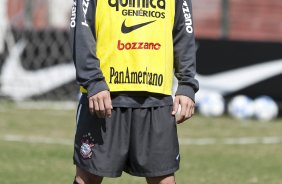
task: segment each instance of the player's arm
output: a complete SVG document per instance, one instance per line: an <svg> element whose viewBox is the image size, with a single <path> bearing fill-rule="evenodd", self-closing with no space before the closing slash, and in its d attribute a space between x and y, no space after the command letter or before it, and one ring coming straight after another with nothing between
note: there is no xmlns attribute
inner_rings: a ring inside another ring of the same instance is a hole
<svg viewBox="0 0 282 184"><path fill-rule="evenodd" d="M105 81L104 77L100 68L100 62L96 55L96 49L95 26L95 22L96 0L87 1L79 0L74 0L74 4L72 10L71 22L70 26L71 28L70 32L72 51L74 64L76 69L76 79L79 85L83 86L87 91L87 95L89 99L89 108L91 113L96 112L99 117L110 116L112 107L111 104L109 89Z"/></svg>
<svg viewBox="0 0 282 184"><path fill-rule="evenodd" d="M186 0L180 1L176 0L175 11L175 19L173 32L174 52L174 61L175 75L178 80L178 87L176 92L176 96L174 101L174 105L172 114L176 114L176 113L180 104L181 108L180 114L177 119L177 123L181 123L189 118L194 114L195 94L198 90L199 86L198 82L195 78L196 70L196 52L195 41L192 18L192 7L191 0Z"/></svg>

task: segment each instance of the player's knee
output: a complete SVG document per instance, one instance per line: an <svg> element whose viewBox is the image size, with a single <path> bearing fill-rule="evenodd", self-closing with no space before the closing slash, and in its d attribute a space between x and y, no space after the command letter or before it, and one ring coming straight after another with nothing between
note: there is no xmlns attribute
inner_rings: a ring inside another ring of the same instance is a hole
<svg viewBox="0 0 282 184"><path fill-rule="evenodd" d="M166 176L158 177L153 177L147 178L147 183L150 184L176 184L174 175L170 175Z"/></svg>
<svg viewBox="0 0 282 184"><path fill-rule="evenodd" d="M76 182L78 183L76 184L101 184L101 183L103 179L103 177L92 174L88 172L77 167L76 169L77 169L75 181ZM75 184L77 183L73 183Z"/></svg>
<svg viewBox="0 0 282 184"><path fill-rule="evenodd" d="M83 180L79 177L75 177L74 180L73 184L85 184Z"/></svg>
<svg viewBox="0 0 282 184"><path fill-rule="evenodd" d="M165 181L162 181L158 184L175 184L177 183L173 180L169 180Z"/></svg>
<svg viewBox="0 0 282 184"><path fill-rule="evenodd" d="M74 180L73 184L101 184L102 181L102 177L96 176L90 176L82 178L80 176L76 176Z"/></svg>
<svg viewBox="0 0 282 184"><path fill-rule="evenodd" d="M78 184L76 181L76 179L74 179L73 184Z"/></svg>

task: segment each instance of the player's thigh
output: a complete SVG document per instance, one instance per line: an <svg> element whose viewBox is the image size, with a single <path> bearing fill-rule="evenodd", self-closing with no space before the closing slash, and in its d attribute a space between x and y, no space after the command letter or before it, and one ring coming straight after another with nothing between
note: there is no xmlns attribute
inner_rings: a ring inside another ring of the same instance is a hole
<svg viewBox="0 0 282 184"><path fill-rule="evenodd" d="M110 177L117 177L121 175L124 167L127 161L128 150L129 140L130 135L128 122L130 118L127 109L123 108L113 108L111 118L98 118L95 113L93 116L89 111L87 102L87 97L81 96L86 98L82 99L78 109L77 122L77 127L75 135L74 154L73 159L76 166L88 172L99 176Z"/></svg>
<svg viewBox="0 0 282 184"><path fill-rule="evenodd" d="M136 176L153 177L163 176L171 174L178 170L179 166L180 159L179 152L179 147L175 117L171 115L172 107L170 106L163 106L165 107L160 107L137 109L134 110L132 126L131 127L131 141L130 148L129 161L126 170L129 173Z"/></svg>

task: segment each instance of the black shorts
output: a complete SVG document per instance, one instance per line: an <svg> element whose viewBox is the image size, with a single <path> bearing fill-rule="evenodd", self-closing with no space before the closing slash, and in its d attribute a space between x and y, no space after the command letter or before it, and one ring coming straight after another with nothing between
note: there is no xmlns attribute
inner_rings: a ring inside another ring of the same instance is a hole
<svg viewBox="0 0 282 184"><path fill-rule="evenodd" d="M175 117L171 115L172 106L167 106L147 108L124 108L114 107L112 111L112 118L103 119L89 113L88 104L88 100L82 98L78 107L77 118L77 128L75 137L74 154L74 164L78 167L91 173L99 176L112 177L117 177L121 175L123 171L136 176L150 177L161 176L174 173L179 167L180 158Z"/></svg>

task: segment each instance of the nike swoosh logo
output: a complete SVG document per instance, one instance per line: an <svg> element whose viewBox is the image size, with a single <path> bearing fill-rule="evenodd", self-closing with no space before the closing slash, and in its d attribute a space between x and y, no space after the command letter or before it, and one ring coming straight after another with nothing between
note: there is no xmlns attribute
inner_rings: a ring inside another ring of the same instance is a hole
<svg viewBox="0 0 282 184"><path fill-rule="evenodd" d="M268 62L256 64L249 66L238 68L239 69L230 70L210 75L202 75L196 74L196 78L199 82L200 86L199 92L195 95L199 94L214 92L219 93L222 95L226 95L240 90L260 82L278 75L282 74L282 59L277 60L273 60ZM174 78L173 92L175 93L177 86L178 82L176 78Z"/></svg>
<svg viewBox="0 0 282 184"><path fill-rule="evenodd" d="M125 24L125 20L124 20L121 27L121 32L125 34L129 33L135 30L145 26L152 23L156 21L156 20L143 23L134 25L132 26L126 26Z"/></svg>
<svg viewBox="0 0 282 184"><path fill-rule="evenodd" d="M20 41L11 48L10 53L3 65L1 74L0 79L1 86L0 91L2 95L8 96L15 100L23 100L33 96L43 94L47 92L57 88L71 81L75 80L75 69L73 63L67 64L61 64L54 66L42 69L35 71L29 71L24 68L21 63L20 57L26 45L25 41Z"/></svg>

